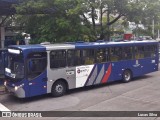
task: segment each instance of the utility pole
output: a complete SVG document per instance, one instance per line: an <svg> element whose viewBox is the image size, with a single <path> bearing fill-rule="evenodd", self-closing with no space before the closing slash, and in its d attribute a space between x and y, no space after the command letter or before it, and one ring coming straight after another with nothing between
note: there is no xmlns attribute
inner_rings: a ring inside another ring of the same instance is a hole
<svg viewBox="0 0 160 120"><path fill-rule="evenodd" d="M152 25L152 32L153 38L154 40L154 36L155 32L154 34L155 26L154 18L153 16Z"/></svg>
<svg viewBox="0 0 160 120"><path fill-rule="evenodd" d="M4 48L4 44L5 36L5 29L3 25L2 26L3 20L1 15L0 17L0 48Z"/></svg>
<svg viewBox="0 0 160 120"><path fill-rule="evenodd" d="M158 27L158 38L158 40L160 36L159 35L160 35L159 32L160 32ZM158 26L159 28L159 24L158 22Z"/></svg>
<svg viewBox="0 0 160 120"><path fill-rule="evenodd" d="M108 32L107 37L107 41L110 41L110 24L109 26L110 18L110 9L108 5L107 18L107 34Z"/></svg>

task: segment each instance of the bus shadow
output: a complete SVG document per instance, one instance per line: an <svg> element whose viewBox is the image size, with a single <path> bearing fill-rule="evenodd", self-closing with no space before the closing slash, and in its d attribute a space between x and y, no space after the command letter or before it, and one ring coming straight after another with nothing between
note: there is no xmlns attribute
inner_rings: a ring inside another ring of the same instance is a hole
<svg viewBox="0 0 160 120"><path fill-rule="evenodd" d="M89 91L95 89L99 89L105 87L117 85L126 84L128 83L124 83L122 80L118 80L116 81L112 81L105 84L101 84L89 86L84 87L80 88L73 89L68 91L67 94L68 95L70 95L76 93L80 93L85 91ZM132 79L129 83L140 81L145 81L145 79L148 79L152 77L151 75L143 75L145 76L136 77Z"/></svg>
<svg viewBox="0 0 160 120"><path fill-rule="evenodd" d="M144 75L142 76L141 76L133 78L133 80L129 82L143 81L145 81L145 79L148 79L154 76L150 75Z"/></svg>
<svg viewBox="0 0 160 120"><path fill-rule="evenodd" d="M46 99L52 96L49 94L41 95L27 98L17 98L16 96L8 94L7 98L4 100L0 102L5 103L11 102L14 103L21 103L19 104L24 103L33 102L34 101Z"/></svg>

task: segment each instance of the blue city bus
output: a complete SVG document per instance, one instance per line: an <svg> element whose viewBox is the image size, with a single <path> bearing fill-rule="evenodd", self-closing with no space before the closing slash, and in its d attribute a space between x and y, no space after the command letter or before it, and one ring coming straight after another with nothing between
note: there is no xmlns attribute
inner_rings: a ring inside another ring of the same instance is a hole
<svg viewBox="0 0 160 120"><path fill-rule="evenodd" d="M3 84L5 77L5 67L7 67L7 49L0 49L0 85L4 85Z"/></svg>
<svg viewBox="0 0 160 120"><path fill-rule="evenodd" d="M54 96L57 97L64 95L67 90L77 88L94 85L100 84L104 84L113 81L121 80L124 82L129 82L132 78L153 72L158 71L158 63L159 59L158 52L158 42L153 40L149 41L136 41L106 42L102 41L94 42L80 42L60 44L48 44L30 45L26 45L12 46L8 47L8 65L5 69L6 80L4 84L9 92L20 98L30 97L50 93Z"/></svg>

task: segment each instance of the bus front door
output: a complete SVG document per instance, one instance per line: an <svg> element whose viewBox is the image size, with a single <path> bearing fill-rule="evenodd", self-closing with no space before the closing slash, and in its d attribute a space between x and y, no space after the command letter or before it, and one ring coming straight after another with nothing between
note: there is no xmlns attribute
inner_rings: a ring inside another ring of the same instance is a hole
<svg viewBox="0 0 160 120"><path fill-rule="evenodd" d="M39 54L40 57L33 57L29 59L28 59L27 63L28 69L27 75L29 83L29 96L33 96L45 94L47 93L47 72L46 68L47 64L47 60L46 53L44 56L44 54L40 56Z"/></svg>

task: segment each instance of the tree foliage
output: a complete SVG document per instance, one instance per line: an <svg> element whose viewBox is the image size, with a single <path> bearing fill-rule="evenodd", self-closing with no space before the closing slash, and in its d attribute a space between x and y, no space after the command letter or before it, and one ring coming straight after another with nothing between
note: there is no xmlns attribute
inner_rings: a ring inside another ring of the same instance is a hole
<svg viewBox="0 0 160 120"><path fill-rule="evenodd" d="M99 38L101 39L105 39L105 36L109 34L106 33L110 33L110 26L116 25L117 22L123 24L127 21L138 23L142 23L147 26L151 23L152 19L155 19L157 23L159 21L160 5L160 0L24 0L19 4L15 6L17 12L17 16L16 14L17 21L20 25L25 27L26 32L31 34L34 42L38 43L44 41L56 42L73 41L82 40L89 41L93 41ZM100 21L98 25L95 22L99 17ZM98 8L100 15L98 17L96 12ZM106 18L105 20L104 22L104 18Z"/></svg>

